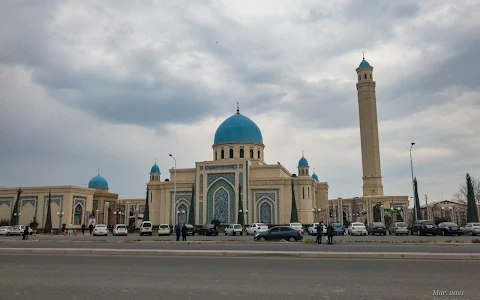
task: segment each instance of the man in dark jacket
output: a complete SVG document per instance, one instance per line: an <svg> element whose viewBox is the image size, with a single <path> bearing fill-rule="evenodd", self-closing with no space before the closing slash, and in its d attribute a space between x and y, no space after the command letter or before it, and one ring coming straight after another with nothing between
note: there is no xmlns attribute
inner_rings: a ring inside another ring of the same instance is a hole
<svg viewBox="0 0 480 300"><path fill-rule="evenodd" d="M21 239L26 240L24 239L28 240L29 232L29 226L25 226L25 228L23 234L23 238Z"/></svg>
<svg viewBox="0 0 480 300"><path fill-rule="evenodd" d="M92 224L90 224L88 228L89 228L89 232L91 236L94 228L94 225Z"/></svg>
<svg viewBox="0 0 480 300"><path fill-rule="evenodd" d="M178 224L175 226L176 240L177 241L181 240L180 239L181 230L182 228L181 229L180 224Z"/></svg>
<svg viewBox="0 0 480 300"><path fill-rule="evenodd" d="M323 223L321 222L317 225L316 230L317 228L317 234L316 243L318 244L322 244L322 239L323 227Z"/></svg>
<svg viewBox="0 0 480 300"><path fill-rule="evenodd" d="M332 225L333 224L329 224L329 226L327 228L328 244L333 244L333 237L334 229Z"/></svg>
<svg viewBox="0 0 480 300"><path fill-rule="evenodd" d="M186 238L188 233L188 229L184 223L183 226L181 230L182 234L182 241L186 241Z"/></svg>
<svg viewBox="0 0 480 300"><path fill-rule="evenodd" d="M86 228L85 224L82 224L81 228L82 232L82 235L84 235Z"/></svg>

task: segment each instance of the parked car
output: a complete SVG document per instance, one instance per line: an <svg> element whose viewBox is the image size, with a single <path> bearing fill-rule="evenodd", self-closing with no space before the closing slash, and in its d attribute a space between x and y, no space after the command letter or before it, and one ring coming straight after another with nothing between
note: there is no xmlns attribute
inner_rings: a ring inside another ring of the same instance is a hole
<svg viewBox="0 0 480 300"><path fill-rule="evenodd" d="M246 234L249 235L249 234L254 235L258 232L263 232L268 231L268 226L267 226L263 223L253 223L248 226L246 230Z"/></svg>
<svg viewBox="0 0 480 300"><path fill-rule="evenodd" d="M104 224L96 224L93 231L93 236L100 236L98 235L107 236L108 234L108 229L106 225Z"/></svg>
<svg viewBox="0 0 480 300"><path fill-rule="evenodd" d="M454 234L459 236L463 235L463 232L461 230L459 225L455 223L451 222L441 222L443 223L439 223L437 227L437 234L440 234L445 236L448 235L454 235Z"/></svg>
<svg viewBox="0 0 480 300"><path fill-rule="evenodd" d="M151 222L149 221L143 221L140 226L140 236L147 235L148 235L152 236L153 232L153 226Z"/></svg>
<svg viewBox="0 0 480 300"><path fill-rule="evenodd" d="M3 235L10 236L12 231L13 231L13 228L10 226L3 226L1 227L0 228L0 235Z"/></svg>
<svg viewBox="0 0 480 300"><path fill-rule="evenodd" d="M300 223L290 223L289 226L294 229L298 230L302 230L303 232L303 225Z"/></svg>
<svg viewBox="0 0 480 300"><path fill-rule="evenodd" d="M345 233L345 229L343 225L339 222L333 222L331 224L334 230L333 234L336 235L344 235Z"/></svg>
<svg viewBox="0 0 480 300"><path fill-rule="evenodd" d="M297 241L303 239L303 230L298 230L293 228L289 226L278 226L272 228L267 231L260 232L255 235L254 240L258 241L258 240L262 241L267 240L287 240L291 242Z"/></svg>
<svg viewBox="0 0 480 300"><path fill-rule="evenodd" d="M169 235L173 232L172 231L169 225L167 224L160 224L159 226L158 233L157 231L158 236L165 235Z"/></svg>
<svg viewBox="0 0 480 300"><path fill-rule="evenodd" d="M189 235L194 236L196 232L196 231L195 227L191 224L185 224L185 225L187 228L187 235Z"/></svg>
<svg viewBox="0 0 480 300"><path fill-rule="evenodd" d="M317 226L320 224L318 223L314 223L310 225L307 230L309 235L317 235ZM324 224L322 232L322 235L326 235L327 228L328 227Z"/></svg>
<svg viewBox="0 0 480 300"><path fill-rule="evenodd" d="M215 226L211 224L204 224L206 225L201 225L200 229L198 231L198 235L211 236L217 236L219 233Z"/></svg>
<svg viewBox="0 0 480 300"><path fill-rule="evenodd" d="M363 223L359 222L354 222L350 224L348 228L348 234L351 235L367 235L367 231L366 227Z"/></svg>
<svg viewBox="0 0 480 300"><path fill-rule="evenodd" d="M480 234L480 223L467 223L465 227L465 234L471 234L473 236Z"/></svg>
<svg viewBox="0 0 480 300"><path fill-rule="evenodd" d="M425 235L430 234L434 236L438 235L437 234L437 227L433 221L429 220L418 220L414 222L410 228L410 234Z"/></svg>
<svg viewBox="0 0 480 300"><path fill-rule="evenodd" d="M233 235L240 234L238 235L243 235L243 228L241 224L229 224L225 229L225 235L231 234Z"/></svg>
<svg viewBox="0 0 480 300"><path fill-rule="evenodd" d="M128 230L126 225L124 224L118 224L114 227L113 231L113 235L116 236L123 235L127 236L128 234Z"/></svg>
<svg viewBox="0 0 480 300"><path fill-rule="evenodd" d="M386 235L387 231L387 229L385 225L383 223L379 222L373 222L367 227L367 231L369 235L374 235L378 233L378 234L383 235L381 234Z"/></svg>
<svg viewBox="0 0 480 300"><path fill-rule="evenodd" d="M13 226L12 227L12 231L11 229L10 235L17 235L22 236L24 235L24 231L26 226L24 225L15 225ZM33 230L29 227L28 231L29 233L29 235L31 235L33 234Z"/></svg>
<svg viewBox="0 0 480 300"><path fill-rule="evenodd" d="M395 222L393 226L390 226L389 230L389 234L392 235L409 235L409 231L406 223L404 222Z"/></svg>

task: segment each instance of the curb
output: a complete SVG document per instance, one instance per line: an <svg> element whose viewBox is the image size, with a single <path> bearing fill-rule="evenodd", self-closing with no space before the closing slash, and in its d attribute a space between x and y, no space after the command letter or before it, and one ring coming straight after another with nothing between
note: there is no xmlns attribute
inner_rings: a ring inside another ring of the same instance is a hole
<svg viewBox="0 0 480 300"><path fill-rule="evenodd" d="M52 248L0 248L0 253L5 254L73 254L112 255L158 256L169 257L177 257L181 256L196 257L200 256L205 257L273 257L298 258L316 258L320 259L327 258L364 259L384 259L437 260L480 260L480 253L428 253L414 252L410 253L402 252L312 252L272 251L229 250L161 250L139 249L114 249L70 248L66 249Z"/></svg>

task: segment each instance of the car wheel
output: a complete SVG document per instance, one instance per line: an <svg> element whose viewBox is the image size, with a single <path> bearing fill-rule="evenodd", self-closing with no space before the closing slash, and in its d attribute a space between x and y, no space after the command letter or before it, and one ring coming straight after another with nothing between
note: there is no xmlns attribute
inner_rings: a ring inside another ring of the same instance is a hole
<svg viewBox="0 0 480 300"><path fill-rule="evenodd" d="M225 235L227 235L227 232L225 232Z"/></svg>
<svg viewBox="0 0 480 300"><path fill-rule="evenodd" d="M295 242L296 241L295 236L294 238L293 236L289 238L289 242Z"/></svg>
<svg viewBox="0 0 480 300"><path fill-rule="evenodd" d="M243 236L243 232L240 232L240 235Z"/></svg>
<svg viewBox="0 0 480 300"><path fill-rule="evenodd" d="M250 232L246 231L246 235L249 235L249 233Z"/></svg>
<svg viewBox="0 0 480 300"><path fill-rule="evenodd" d="M260 237L259 239L260 241L264 241L267 239L264 237Z"/></svg>
<svg viewBox="0 0 480 300"><path fill-rule="evenodd" d="M235 236L236 234L236 232L234 230L232 234Z"/></svg>
<svg viewBox="0 0 480 300"><path fill-rule="evenodd" d="M9 232L5 235L10 236L11 234Z"/></svg>

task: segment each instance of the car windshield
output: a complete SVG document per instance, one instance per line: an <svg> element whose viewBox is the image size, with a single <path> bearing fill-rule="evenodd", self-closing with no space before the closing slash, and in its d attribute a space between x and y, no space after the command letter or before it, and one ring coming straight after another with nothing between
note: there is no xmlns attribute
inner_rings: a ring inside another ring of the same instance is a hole
<svg viewBox="0 0 480 300"><path fill-rule="evenodd" d="M106 225L97 225L96 228L106 228Z"/></svg>
<svg viewBox="0 0 480 300"><path fill-rule="evenodd" d="M472 223L472 226L480 226L480 223Z"/></svg>
<svg viewBox="0 0 480 300"><path fill-rule="evenodd" d="M144 223L143 222L142 227L151 227L152 226L151 223Z"/></svg>
<svg viewBox="0 0 480 300"><path fill-rule="evenodd" d="M124 229L127 227L124 225L118 225L117 228L120 229Z"/></svg>
<svg viewBox="0 0 480 300"><path fill-rule="evenodd" d="M335 227L344 227L340 224L342 223L332 223L332 226Z"/></svg>
<svg viewBox="0 0 480 300"><path fill-rule="evenodd" d="M373 226L384 226L383 223L377 222L372 223Z"/></svg>
<svg viewBox="0 0 480 300"><path fill-rule="evenodd" d="M458 226L458 225L452 222L447 222L445 223L444 224L444 225L449 226Z"/></svg>
<svg viewBox="0 0 480 300"><path fill-rule="evenodd" d="M420 223L423 223L421 224L430 225L434 225L434 222L432 221L424 221Z"/></svg>
<svg viewBox="0 0 480 300"><path fill-rule="evenodd" d="M158 228L163 229L168 229L169 226L167 225L160 225L160 227Z"/></svg>
<svg viewBox="0 0 480 300"><path fill-rule="evenodd" d="M240 225L235 225L234 228L236 229L240 229L243 227Z"/></svg>
<svg viewBox="0 0 480 300"><path fill-rule="evenodd" d="M11 228L15 229L19 229L21 227L19 225L15 225Z"/></svg>
<svg viewBox="0 0 480 300"><path fill-rule="evenodd" d="M396 223L397 227L406 227L407 226L405 222L400 222Z"/></svg>
<svg viewBox="0 0 480 300"><path fill-rule="evenodd" d="M364 226L364 224L362 223L352 223L352 226Z"/></svg>
<svg viewBox="0 0 480 300"><path fill-rule="evenodd" d="M303 226L299 223L291 223L290 226Z"/></svg>
<svg viewBox="0 0 480 300"><path fill-rule="evenodd" d="M193 228L193 225L189 224L185 224L185 226L189 228Z"/></svg>

